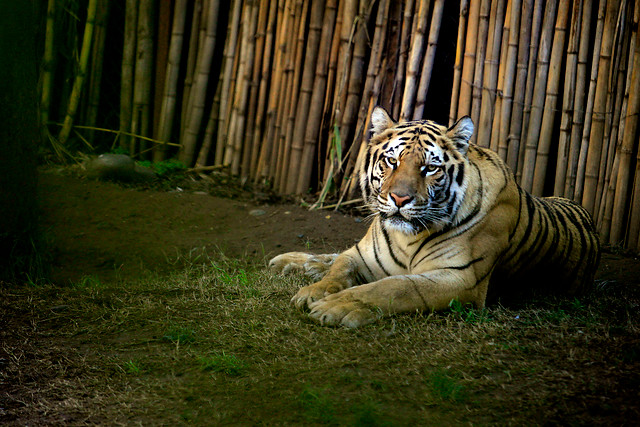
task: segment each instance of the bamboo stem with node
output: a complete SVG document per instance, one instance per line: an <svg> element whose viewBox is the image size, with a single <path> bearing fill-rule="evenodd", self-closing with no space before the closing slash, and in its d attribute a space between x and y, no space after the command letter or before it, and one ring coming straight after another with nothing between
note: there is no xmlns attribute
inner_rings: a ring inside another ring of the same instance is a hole
<svg viewBox="0 0 640 427"><path fill-rule="evenodd" d="M172 29L172 1L164 1L159 4L157 12L156 47L156 52L154 68L154 84L153 105L152 134L157 140L159 133L159 126L164 95L163 90L167 76L167 64L169 60L169 54ZM164 160L165 151L159 150L160 146L153 148L152 156L154 162ZM108 3L108 0L104 1Z"/></svg>
<svg viewBox="0 0 640 427"><path fill-rule="evenodd" d="M604 22L607 5L607 0L600 0L595 37L593 48L593 55L588 94L587 97L587 105L585 111L579 154L577 164L575 180L573 184L573 198L576 202L581 203L583 195L584 186L585 168L589 143L589 137L591 128L597 80L598 74L599 58L601 51L603 35Z"/></svg>
<svg viewBox="0 0 640 427"><path fill-rule="evenodd" d="M571 128L571 134L566 176L564 182L564 187L563 196L569 198L574 199L574 194L579 154L580 153L581 141L585 118L585 107L587 80L587 62L590 51L589 45L592 4L590 0L585 0L582 15L580 33L580 43L578 53L578 59L576 75L576 83L574 99L574 105ZM599 44L594 44L594 58L599 51Z"/></svg>
<svg viewBox="0 0 640 427"><path fill-rule="evenodd" d="M550 66L546 88L546 93L542 117L542 121L536 154L535 166L533 174L532 191L534 195L542 196L547 173L547 167L556 112L558 93L560 81L560 71L562 63L562 57L565 51L564 45L566 32L566 26L570 7L569 0L560 0L557 16L550 59Z"/></svg>
<svg viewBox="0 0 640 427"><path fill-rule="evenodd" d="M610 237L609 241L613 244L619 244L624 238L624 219L628 211L627 206L629 202L628 198L631 173L632 154L638 147L637 131L638 127L638 116L640 112L640 33L636 26L635 43L633 57L633 65L631 69L631 77L627 109L622 137L622 143L619 154L619 167L616 182ZM635 178L635 186L632 200L636 201L632 206L629 220L632 243L638 237L638 223L640 219L640 213L637 205L640 201L636 197L638 193L639 175L637 162Z"/></svg>
<svg viewBox="0 0 640 427"><path fill-rule="evenodd" d="M527 79L525 87L524 100L522 107L522 122L520 126L517 159L514 149L510 160L513 164L509 163L516 175L516 181L521 182L522 173L526 148L526 136L528 132L529 119L531 111L535 82L541 31L545 7L545 0L536 0L533 9L533 13L530 44L529 49L529 59L527 69Z"/></svg>
<svg viewBox="0 0 640 427"><path fill-rule="evenodd" d="M72 129L73 123L78 107L80 101L81 93L84 82L90 54L97 8L97 0L89 0L87 8L87 18L85 26L78 70L74 80L73 88L71 93L63 126L58 136L58 143L63 146L68 138Z"/></svg>
<svg viewBox="0 0 640 427"><path fill-rule="evenodd" d="M467 26L464 53L460 86L460 91L457 104L457 110L456 117L460 117L469 115L471 106L472 86L475 67L477 42L477 38L480 8L481 1L470 1L469 16Z"/></svg>
<svg viewBox="0 0 640 427"><path fill-rule="evenodd" d="M135 62L136 40L137 6L137 0L126 0L125 9L123 52L121 71L120 109L119 120L119 130L125 132L131 132L131 124L133 93L134 67ZM128 149L131 142L131 137L122 137L120 140L120 147Z"/></svg>
<svg viewBox="0 0 640 427"><path fill-rule="evenodd" d="M517 29L520 29L520 10L521 0L513 0L510 19L510 28L506 58L506 65L502 90L502 98L500 116L500 124L498 142L498 153L503 160L505 159L508 151L508 140L511 110L513 95L518 48L518 39L519 35Z"/></svg>
<svg viewBox="0 0 640 427"><path fill-rule="evenodd" d="M180 120L180 140L183 140L186 127L188 121L187 117L191 103L190 99L194 73L199 47L201 23L203 13L205 0L195 0L191 22L191 27L188 45L186 67L184 82L182 88L183 95L182 96Z"/></svg>
<svg viewBox="0 0 640 427"><path fill-rule="evenodd" d="M619 0L607 0L607 6L601 50L598 62L598 79L596 85L594 104L591 127L589 137L589 146L586 157L584 188L582 199L582 204L593 216L594 212L600 159L600 154L603 144L602 138L604 133L604 122L606 113L607 91L613 42L618 12Z"/></svg>
<svg viewBox="0 0 640 427"><path fill-rule="evenodd" d="M298 186L299 172L304 144L304 136L306 128L308 124L309 113L315 75L317 58L321 40L321 35L325 5L323 0L317 0L312 3L309 25L309 32L307 40L307 50L305 55L302 78L292 138L290 159L287 166L289 170L287 174L289 178L285 183L284 188L284 192L288 194L295 193Z"/></svg>
<svg viewBox="0 0 640 427"><path fill-rule="evenodd" d="M256 5L258 13L258 19L253 43L254 47L253 53L254 61L251 79L250 86L248 101L247 121L246 132L244 138L241 169L242 173L242 180L245 181L252 175L251 162L255 152L257 157L259 141L255 139L255 135L258 131L257 127L255 123L258 112L260 80L264 58L265 41L267 22L270 9L269 0L260 0L260 4Z"/></svg>
<svg viewBox="0 0 640 427"><path fill-rule="evenodd" d="M48 140L50 134L48 129L49 115L49 110L50 106L54 65L54 55L55 19L56 0L48 0L47 7L47 12L44 51L42 65L42 70L40 92L40 104L39 108L40 114L40 121L42 140Z"/></svg>
<svg viewBox="0 0 640 427"><path fill-rule="evenodd" d="M229 100L234 61L240 24L241 0L233 0L227 31L223 56L223 66L221 72L222 78L221 82L222 86L218 119L218 131L214 161L216 165L222 164L224 159L224 151L227 141L227 124L231 105Z"/></svg>
<svg viewBox="0 0 640 427"><path fill-rule="evenodd" d="M426 31L428 21L429 1L419 1L418 14L414 23L416 29L412 36L410 54L408 59L406 77L400 116L400 121L409 120L413 117L413 113L417 90L417 85L419 84L418 75L423 53L423 47Z"/></svg>
<svg viewBox="0 0 640 427"><path fill-rule="evenodd" d="M445 0L436 0L433 9L426 51L420 76L420 82L418 88L416 103L413 113L413 120L419 120L423 118L424 108L430 84L431 77L439 35L443 14Z"/></svg>
<svg viewBox="0 0 640 427"><path fill-rule="evenodd" d="M473 123L479 123L481 101L483 89L484 65L486 56L488 32L489 20L489 16L492 2L489 0L482 0L480 8L478 28L475 64L473 79L471 111L470 115ZM471 141L476 142L477 132L474 131Z"/></svg>
<svg viewBox="0 0 640 427"><path fill-rule="evenodd" d="M534 8L534 0L524 0L522 7L522 15L520 25L520 34L517 57L515 86L513 93L512 109L509 127L508 142L508 148L506 154L506 161L515 172L517 166L522 133L522 120L526 87L528 79L534 80L534 75L528 75L527 70L529 62L531 40Z"/></svg>
<svg viewBox="0 0 640 427"><path fill-rule="evenodd" d="M96 13L96 21L94 31L94 39L92 45L90 72L88 88L87 104L85 114L85 123L90 126L95 126L97 121L100 102L102 83L105 44L106 40L106 22L108 18L110 3L106 0L99 0ZM93 132L89 132L88 140L93 140Z"/></svg>
<svg viewBox="0 0 640 427"><path fill-rule="evenodd" d="M465 51L465 46L467 22L469 0L461 0L460 5L459 21L454 68L454 74L449 116L449 126L452 126L456 121L458 114L458 103L462 71L463 56Z"/></svg>
<svg viewBox="0 0 640 427"><path fill-rule="evenodd" d="M551 45L553 37L553 23L555 20L557 1L548 1L546 5L539 50L537 61L537 66L529 124L526 136L525 153L522 174L522 178L520 184L525 190L532 191L537 148L538 147L542 118L544 111L545 89L547 85L550 55L551 55Z"/></svg>
<svg viewBox="0 0 640 427"><path fill-rule="evenodd" d="M508 41L510 37L510 29L512 2L511 0L507 0L507 4L505 12L500 50L498 78L496 85L496 96L494 106L494 114L491 125L491 139L489 145L490 149L495 152L499 152L501 143L503 146L503 150L506 154L507 145L507 141L499 141L501 122L500 124L502 105L503 87L507 65Z"/></svg>
<svg viewBox="0 0 640 427"><path fill-rule="evenodd" d="M485 147L490 147L492 126L496 96L496 90L498 78L502 39L502 35L504 24L505 0L501 0L491 3L490 20L489 25L488 52L485 58L484 73L482 84L482 93L480 109L480 117L476 127L478 127L476 140L478 145Z"/></svg>
<svg viewBox="0 0 640 427"><path fill-rule="evenodd" d="M205 29L206 29L205 38L199 50L194 77L194 84L189 98L190 106L188 110L187 123L184 134L184 139L181 141L182 145L179 155L179 159L186 165L191 166L193 160L205 106L205 100L212 60L215 46L217 30L219 4L219 0L209 0L206 16Z"/></svg>
<svg viewBox="0 0 640 427"><path fill-rule="evenodd" d="M182 51L186 18L186 10L187 0L176 0L174 10L169 50L169 54L167 60L164 86L163 91L163 99L161 105L157 134L156 138L162 141L169 141L172 136L177 98L177 88L180 69L180 62ZM154 161L161 161L165 156L166 150L165 146L157 146L154 152Z"/></svg>
<svg viewBox="0 0 640 427"><path fill-rule="evenodd" d="M414 0L407 0L404 6L401 31L400 32L400 42L398 60L395 76L395 80L391 112L392 111L393 117L399 117L403 95L403 91L405 79L405 73L409 49L410 34L413 18L413 13L415 2Z"/></svg>
<svg viewBox="0 0 640 427"><path fill-rule="evenodd" d="M327 0L325 7L315 69L315 73L306 126L305 126L303 139L304 143L296 183L295 193L300 194L304 193L309 186L311 178L313 163L313 158L316 152L317 142L320 131L323 112L323 100L327 83L328 68L332 45L332 34L335 24L337 12L337 0Z"/></svg>
<svg viewBox="0 0 640 427"><path fill-rule="evenodd" d="M578 65L578 55L580 38L581 22L583 11L583 1L576 1L573 6L566 60L564 83L560 132L555 172L554 187L553 194L556 196L563 196L569 155L570 142L571 134L571 122L574 111L574 102L576 83L576 77Z"/></svg>

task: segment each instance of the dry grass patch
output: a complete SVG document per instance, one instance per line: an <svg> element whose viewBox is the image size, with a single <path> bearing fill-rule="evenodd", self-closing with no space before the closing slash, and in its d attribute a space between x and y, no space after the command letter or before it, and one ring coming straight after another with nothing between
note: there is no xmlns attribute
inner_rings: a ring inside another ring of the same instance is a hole
<svg viewBox="0 0 640 427"><path fill-rule="evenodd" d="M138 281L105 283L90 277L70 287L43 286L0 289L1 338L0 353L0 422L8 425L69 423L74 424L317 424L340 425L474 424L623 423L640 416L636 393L640 384L640 344L636 301L623 290L604 288L582 299L548 299L520 308L493 307L480 311L454 305L450 312L396 316L358 330L320 327L290 307L288 301L305 279L300 277L278 278L251 264L218 256L205 264L188 263L179 272L164 276L149 275Z"/></svg>

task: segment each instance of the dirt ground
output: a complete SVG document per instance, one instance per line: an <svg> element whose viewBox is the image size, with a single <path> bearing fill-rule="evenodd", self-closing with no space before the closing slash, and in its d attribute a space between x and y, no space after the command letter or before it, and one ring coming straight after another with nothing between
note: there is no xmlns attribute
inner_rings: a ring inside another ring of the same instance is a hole
<svg viewBox="0 0 640 427"><path fill-rule="evenodd" d="M221 183L193 182L189 189L176 187L169 191L148 190L124 187L114 183L83 179L68 173L52 170L40 174L40 198L44 231L53 244L53 280L60 283L77 281L90 275L107 281L118 275L123 279L136 277L146 271L165 271L175 268L174 261L179 255L194 258L205 253L221 253L230 258L245 258L257 263L266 263L271 257L287 251L309 251L315 253L339 252L354 244L365 234L367 224L361 215L352 216L331 210L311 211L295 203L259 203L264 198L247 193L225 192ZM604 252L597 276L598 280L634 286L640 285L640 258ZM213 196L209 193L226 195L233 198Z"/></svg>

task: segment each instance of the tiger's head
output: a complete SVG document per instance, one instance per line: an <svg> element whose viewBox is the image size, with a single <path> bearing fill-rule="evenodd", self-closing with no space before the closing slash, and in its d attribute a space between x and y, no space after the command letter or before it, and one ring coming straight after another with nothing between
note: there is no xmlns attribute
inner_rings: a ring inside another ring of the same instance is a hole
<svg viewBox="0 0 640 427"><path fill-rule="evenodd" d="M371 116L372 132L360 179L360 184L365 202L374 214L380 215L383 225L388 229L414 235L424 230L438 230L451 223L463 200L468 181L467 176L469 167L467 152L474 127L470 117L463 117L449 129L428 120L405 122L394 122L384 108L376 107Z"/></svg>

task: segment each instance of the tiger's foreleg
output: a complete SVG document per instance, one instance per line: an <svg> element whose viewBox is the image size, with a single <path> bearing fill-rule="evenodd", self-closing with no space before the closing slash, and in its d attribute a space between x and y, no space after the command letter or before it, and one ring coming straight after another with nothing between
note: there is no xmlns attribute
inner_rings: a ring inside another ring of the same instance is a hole
<svg viewBox="0 0 640 427"><path fill-rule="evenodd" d="M349 327L357 327L371 323L383 316L397 313L446 309L454 298L463 303L472 303L479 308L484 307L488 284L488 277L477 284L474 275L463 276L443 270L435 270L423 274L392 276L370 283L342 290L327 296L309 304L311 318L323 325L341 325Z"/></svg>

